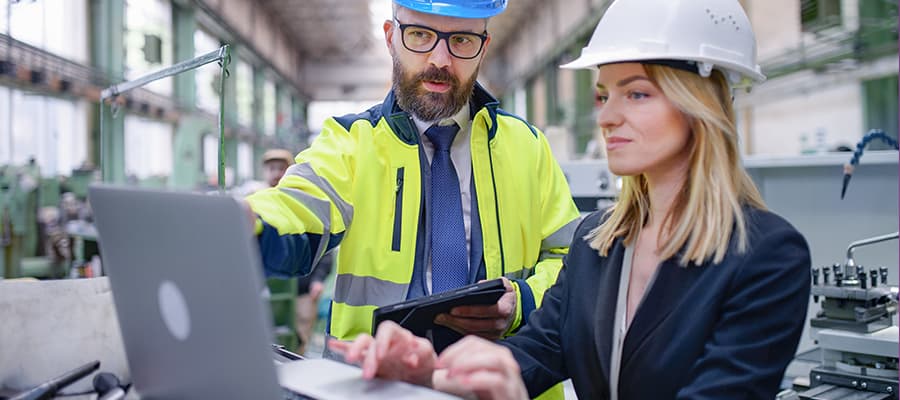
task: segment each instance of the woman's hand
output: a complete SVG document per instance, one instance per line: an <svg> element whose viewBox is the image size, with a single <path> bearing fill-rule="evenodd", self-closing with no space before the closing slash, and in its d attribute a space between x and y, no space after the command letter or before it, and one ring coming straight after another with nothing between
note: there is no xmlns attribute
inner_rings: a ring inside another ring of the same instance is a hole
<svg viewBox="0 0 900 400"><path fill-rule="evenodd" d="M516 399L529 399L528 394L520 374L519 366L508 349L476 336L466 336L458 342L447 348L438 358L436 366L442 369L440 374L435 374L434 387L439 390L466 396L473 394L479 399Z"/></svg>
<svg viewBox="0 0 900 400"><path fill-rule="evenodd" d="M362 334L352 342L345 342L333 341L329 344L330 348L344 355L346 361L363 366L363 378L370 379L376 377L403 381L423 386L431 387L437 357L431 344L427 339L418 337L391 321L385 321L379 325L375 338L367 334Z"/></svg>

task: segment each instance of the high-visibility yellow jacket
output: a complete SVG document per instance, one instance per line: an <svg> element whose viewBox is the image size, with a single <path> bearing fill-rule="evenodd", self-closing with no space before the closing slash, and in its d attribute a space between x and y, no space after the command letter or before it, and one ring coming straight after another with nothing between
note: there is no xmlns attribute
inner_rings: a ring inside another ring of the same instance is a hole
<svg viewBox="0 0 900 400"><path fill-rule="evenodd" d="M277 187L258 192L247 199L260 218L257 228L267 274L274 275L306 274L326 250L340 243L336 267L337 274L328 333L342 341L355 338L359 333L370 332L373 309L407 299L414 268L422 268L429 227L424 222L423 159L418 145L419 135L410 115L398 109L392 92L384 102L361 114L328 119L314 144L300 153ZM579 216L565 179L543 134L525 121L498 108L498 102L477 84L470 106L472 116L471 139L472 170L482 244L484 273L487 279L504 276L512 280L518 296L516 316L509 332L515 331L540 302L544 293L555 281Z"/></svg>

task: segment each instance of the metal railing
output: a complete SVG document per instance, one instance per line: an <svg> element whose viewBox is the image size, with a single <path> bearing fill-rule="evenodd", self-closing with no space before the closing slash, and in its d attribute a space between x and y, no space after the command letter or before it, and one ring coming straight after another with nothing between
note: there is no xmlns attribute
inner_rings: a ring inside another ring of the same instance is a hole
<svg viewBox="0 0 900 400"><path fill-rule="evenodd" d="M230 48L227 44L218 49L194 58L177 63L169 67L147 74L136 79L115 84L100 92L100 167L103 172L104 159L107 153L104 126L106 104L108 99L113 109L113 117L115 117L118 106L114 99L122 94L142 87L152 82L198 68L216 61L221 69L220 73L219 92L218 128L219 132L218 155L218 187L220 192L224 192L225 178L225 148L224 144L225 134L224 108L225 100L225 80L229 74L227 67L230 62ZM108 179L104 175L104 180Z"/></svg>

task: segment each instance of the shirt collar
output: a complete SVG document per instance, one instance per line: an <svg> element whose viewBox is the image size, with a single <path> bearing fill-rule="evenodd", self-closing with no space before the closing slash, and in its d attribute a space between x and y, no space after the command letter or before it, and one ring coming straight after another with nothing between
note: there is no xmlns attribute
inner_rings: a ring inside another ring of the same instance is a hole
<svg viewBox="0 0 900 400"><path fill-rule="evenodd" d="M413 115L412 118L418 130L420 137L424 135L425 130L436 123L440 125L448 125L452 122L456 122L460 129L459 132L464 132L468 130L471 123L469 111L470 110L468 101L456 114L448 118L443 119L436 122L434 121L423 121Z"/></svg>

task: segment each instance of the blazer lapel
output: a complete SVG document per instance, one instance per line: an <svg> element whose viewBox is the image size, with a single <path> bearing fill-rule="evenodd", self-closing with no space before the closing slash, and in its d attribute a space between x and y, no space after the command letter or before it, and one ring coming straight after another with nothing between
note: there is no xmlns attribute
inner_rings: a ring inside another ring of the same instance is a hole
<svg viewBox="0 0 900 400"><path fill-rule="evenodd" d="M648 338L658 325L662 323L682 301L685 295L704 270L704 268L691 264L686 268L677 264L677 256L663 262L658 268L657 275L639 307L629 328L623 344L622 365L626 364L643 342Z"/></svg>
<svg viewBox="0 0 900 400"><path fill-rule="evenodd" d="M611 247L606 260L599 258L600 270L598 274L598 283L596 301L594 305L595 326L594 333L594 343L602 371L603 376L608 382L610 370L610 363L613 331L615 320L615 311L618 287L624 254L624 249L619 238Z"/></svg>

